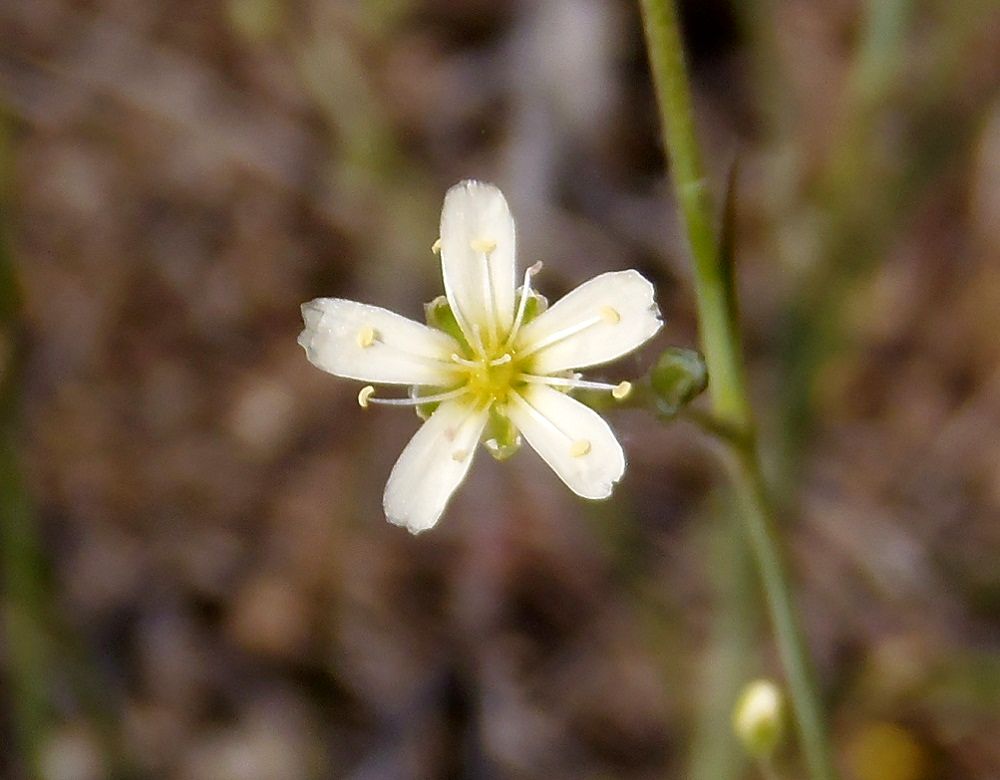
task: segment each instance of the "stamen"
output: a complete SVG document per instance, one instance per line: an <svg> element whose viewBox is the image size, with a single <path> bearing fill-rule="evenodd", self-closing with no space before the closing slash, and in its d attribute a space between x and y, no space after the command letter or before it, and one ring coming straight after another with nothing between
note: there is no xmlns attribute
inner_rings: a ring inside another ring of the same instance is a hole
<svg viewBox="0 0 1000 780"><path fill-rule="evenodd" d="M359 394L358 401L362 408L367 408L371 404L391 406L403 406L412 407L433 403L437 403L460 397L470 392L465 386L439 394L423 396L414 396L407 398L377 398L373 397L375 390L374 386L368 385L363 388Z"/></svg>
<svg viewBox="0 0 1000 780"><path fill-rule="evenodd" d="M470 328L471 330L471 334L470 343L474 350L482 357L486 357L486 352L483 343L481 332L481 328L479 324L473 323Z"/></svg>
<svg viewBox="0 0 1000 780"><path fill-rule="evenodd" d="M486 254L489 254L495 250L497 246L497 241L489 239L474 239L470 241L470 246L474 251Z"/></svg>
<svg viewBox="0 0 1000 780"><path fill-rule="evenodd" d="M526 349L519 353L519 358L528 356L573 336L593 326L606 321L602 316L597 315L556 332L532 344Z"/></svg>
<svg viewBox="0 0 1000 780"><path fill-rule="evenodd" d="M577 389L583 389L609 391L615 399L620 400L626 397L631 391L632 387L631 383L626 381L616 384L585 380L575 377L544 376L520 373L514 377L515 381L521 381L531 384L538 384L559 387L567 387Z"/></svg>
<svg viewBox="0 0 1000 780"><path fill-rule="evenodd" d="M622 400L630 395L633 387L631 383L627 381L621 381L611 392L613 397L617 400Z"/></svg>
<svg viewBox="0 0 1000 780"><path fill-rule="evenodd" d="M615 325L621 321L621 316L617 310L609 306L603 306L599 311L602 320L608 324Z"/></svg>
<svg viewBox="0 0 1000 780"><path fill-rule="evenodd" d="M517 311L513 325L504 346L506 350L512 345L522 324L525 314L527 302L531 289L531 281L532 277L541 271L543 267L542 261L538 261L525 271L524 279Z"/></svg>
<svg viewBox="0 0 1000 780"><path fill-rule="evenodd" d="M573 457L582 457L590 453L592 447L590 441L583 439L578 439L573 442L570 447L570 455Z"/></svg>
<svg viewBox="0 0 1000 780"><path fill-rule="evenodd" d="M460 356L456 353L454 353L450 356L452 361L460 365L470 368L479 368L481 364L477 361L469 360Z"/></svg>
<svg viewBox="0 0 1000 780"><path fill-rule="evenodd" d="M431 247L431 251L435 254L439 254L441 250L442 242L439 236L433 243Z"/></svg>
<svg viewBox="0 0 1000 780"><path fill-rule="evenodd" d="M489 362L489 366L492 367L503 365L512 361L512 357L510 353L506 353L500 357L492 360Z"/></svg>
<svg viewBox="0 0 1000 780"><path fill-rule="evenodd" d="M485 351L479 334L479 330L478 326L471 325L458 303L456 298L453 303L452 310L460 329L467 339L470 345L479 356L485 357Z"/></svg>
<svg viewBox="0 0 1000 780"><path fill-rule="evenodd" d="M371 326L367 326L362 327L357 336L357 343L362 348L366 348L370 347L375 343L377 335L375 330Z"/></svg>
<svg viewBox="0 0 1000 780"><path fill-rule="evenodd" d="M562 438L568 441L572 441L571 437L557 426L545 415L540 412L518 392L511 392L508 397L518 404L532 417L543 426Z"/></svg>
<svg viewBox="0 0 1000 780"><path fill-rule="evenodd" d="M487 242L480 240L474 240L470 243L475 251L478 244L482 253L483 271L483 300L486 310L489 340L492 346L496 346L498 341L497 324L498 319L497 308L492 281L492 274L488 256L495 247L497 242Z"/></svg>
<svg viewBox="0 0 1000 780"><path fill-rule="evenodd" d="M424 366L432 367L437 370L452 371L459 371L450 359L412 352L397 345L390 340L386 340L380 332L369 326L362 326L356 336L356 343L362 348L368 348L378 343L380 350L385 350L394 353L393 358Z"/></svg>

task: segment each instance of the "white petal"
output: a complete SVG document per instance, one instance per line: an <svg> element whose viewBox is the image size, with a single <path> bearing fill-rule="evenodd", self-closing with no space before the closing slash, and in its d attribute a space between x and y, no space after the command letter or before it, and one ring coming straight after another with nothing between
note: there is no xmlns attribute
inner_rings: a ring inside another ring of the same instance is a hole
<svg viewBox="0 0 1000 780"><path fill-rule="evenodd" d="M622 476L625 466L624 452L608 425L596 412L565 394L546 386L534 385L512 395L507 407L507 414L529 443L570 489L584 498L599 499L610 497L614 485Z"/></svg>
<svg viewBox="0 0 1000 780"><path fill-rule="evenodd" d="M456 400L443 403L420 428L403 451L392 470L384 494L383 506L388 520L415 533L428 529L435 525L452 494L464 478L471 464L476 447L488 417L487 409L476 410L466 402Z"/></svg>
<svg viewBox="0 0 1000 780"><path fill-rule="evenodd" d="M442 271L447 297L471 343L475 343L476 335L468 331L476 324L481 330L481 339L485 341L495 335L502 339L512 325L515 306L515 226L503 193L494 185L473 181L464 181L447 191L442 211L440 227ZM487 252L483 251L484 247L493 247Z"/></svg>
<svg viewBox="0 0 1000 780"><path fill-rule="evenodd" d="M529 366L531 373L547 374L605 363L634 350L654 335L662 325L655 302L653 285L635 270L603 273L582 284L521 329L517 338L516 349L529 352L540 344L550 344L537 350Z"/></svg>
<svg viewBox="0 0 1000 780"><path fill-rule="evenodd" d="M301 305L305 327L297 341L305 350L309 361L319 368L342 377L380 383L447 386L454 383L458 371L449 357L459 349L457 342L446 334L381 308L342 299L320 298Z"/></svg>

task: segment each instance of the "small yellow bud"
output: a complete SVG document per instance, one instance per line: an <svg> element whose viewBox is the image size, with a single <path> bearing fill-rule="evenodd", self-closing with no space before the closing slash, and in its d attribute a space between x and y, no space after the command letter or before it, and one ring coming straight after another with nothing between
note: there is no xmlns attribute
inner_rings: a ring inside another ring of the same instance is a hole
<svg viewBox="0 0 1000 780"><path fill-rule="evenodd" d="M749 682L738 699L733 712L733 723L734 731L748 753L757 758L766 758L771 754L781 739L783 728L783 696L781 690L774 682L764 679Z"/></svg>

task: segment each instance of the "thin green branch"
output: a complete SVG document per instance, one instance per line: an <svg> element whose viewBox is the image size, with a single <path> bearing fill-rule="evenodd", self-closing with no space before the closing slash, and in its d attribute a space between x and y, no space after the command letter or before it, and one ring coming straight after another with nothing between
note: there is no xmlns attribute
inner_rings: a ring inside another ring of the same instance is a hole
<svg viewBox="0 0 1000 780"><path fill-rule="evenodd" d="M753 447L753 441L745 430L736 426L729 422L720 418L713 413L698 408L688 407L676 416L695 425L704 432L724 442L732 448L742 451Z"/></svg>
<svg viewBox="0 0 1000 780"><path fill-rule="evenodd" d="M802 750L810 775L817 780L829 780L836 776L831 758L823 716L784 563L772 509L759 463L743 363L740 329L734 291L731 258L723 256L715 231L713 211L697 141L677 10L672 0L641 0L647 44L675 191L683 219L694 263L700 335L710 378L709 389L715 419L744 432L742 447L732 438L723 439L729 444L731 475L740 501L745 529L761 580L786 678Z"/></svg>

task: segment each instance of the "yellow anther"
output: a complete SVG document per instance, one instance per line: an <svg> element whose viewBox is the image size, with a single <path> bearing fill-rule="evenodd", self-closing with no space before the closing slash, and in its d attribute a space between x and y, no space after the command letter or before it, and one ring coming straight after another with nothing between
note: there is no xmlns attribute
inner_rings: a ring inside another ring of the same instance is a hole
<svg viewBox="0 0 1000 780"><path fill-rule="evenodd" d="M588 454L591 450L591 443L585 439L580 439L573 442L570 448L570 455L574 457L582 457Z"/></svg>
<svg viewBox="0 0 1000 780"><path fill-rule="evenodd" d="M365 385L359 392L357 399L360 407L364 409L368 408L369 404L369 399L375 394L375 388L371 385Z"/></svg>
<svg viewBox="0 0 1000 780"><path fill-rule="evenodd" d="M611 392L613 397L617 400L623 400L632 392L632 384L627 381L623 381L613 388Z"/></svg>
<svg viewBox="0 0 1000 780"><path fill-rule="evenodd" d="M599 310L599 314L603 321L612 325L618 324L621 320L621 316L617 310L609 306L604 306Z"/></svg>
<svg viewBox="0 0 1000 780"><path fill-rule="evenodd" d="M495 240L483 239L473 239L470 243L470 247L477 252L488 254L494 251L497 247L497 243Z"/></svg>
<svg viewBox="0 0 1000 780"><path fill-rule="evenodd" d="M452 452L451 456L454 461L459 462L463 462L468 456L468 451L464 449L459 449Z"/></svg>
<svg viewBox="0 0 1000 780"><path fill-rule="evenodd" d="M371 347L375 343L376 337L376 331L370 326L364 326L358 333L357 338L357 342L360 347L365 348Z"/></svg>
<svg viewBox="0 0 1000 780"><path fill-rule="evenodd" d="M437 238L433 243L431 247L431 251L436 254L440 253L441 249L442 242L440 238Z"/></svg>

